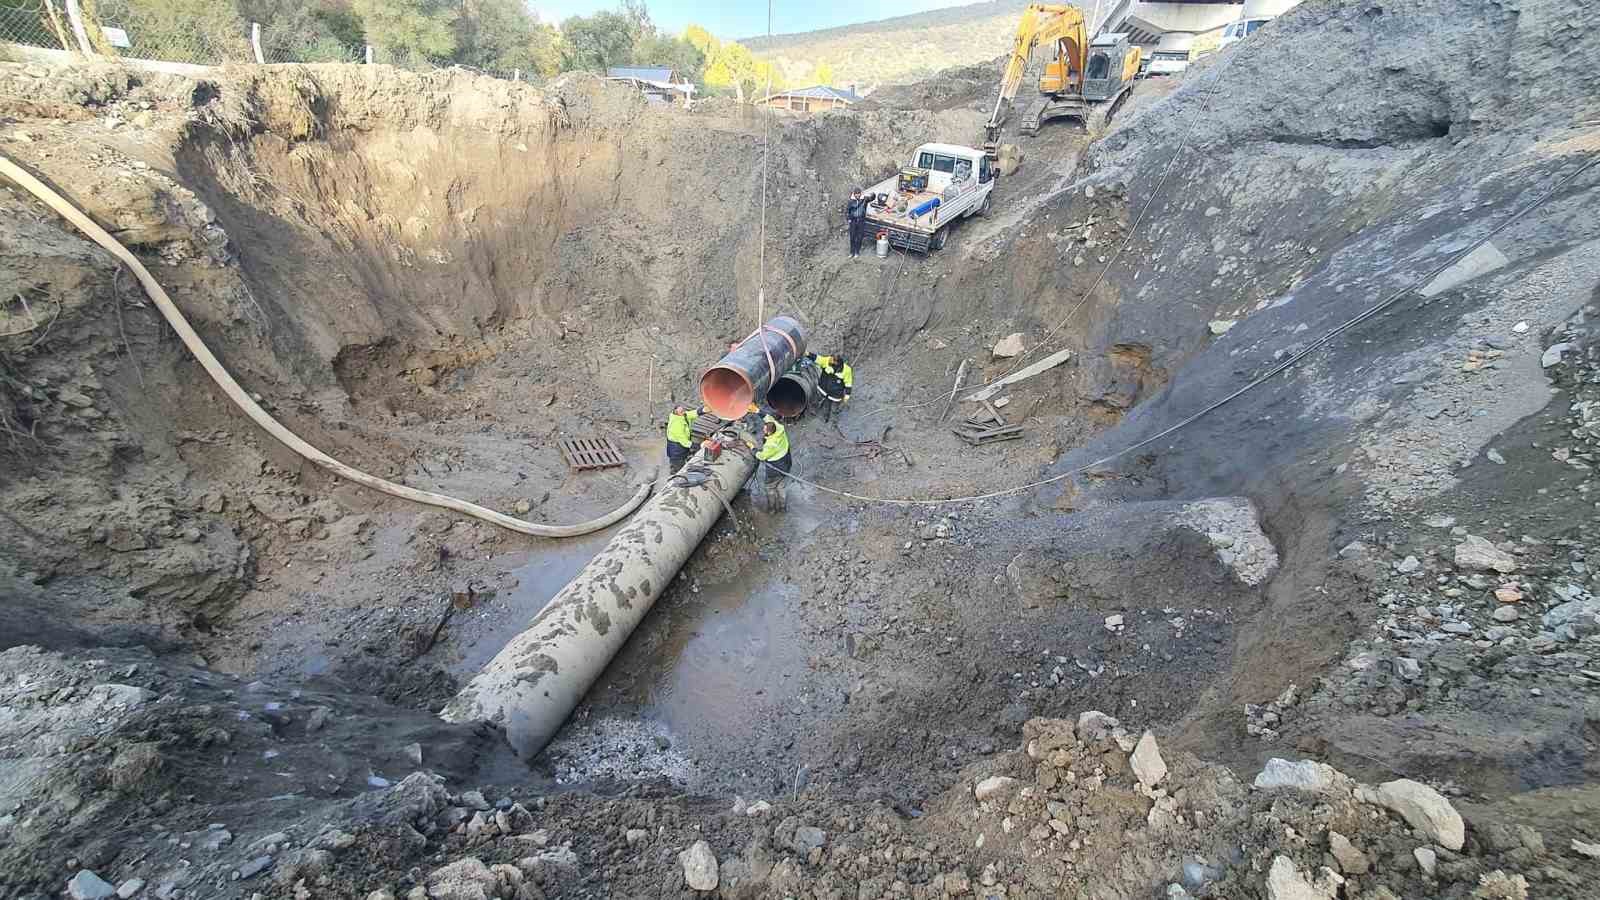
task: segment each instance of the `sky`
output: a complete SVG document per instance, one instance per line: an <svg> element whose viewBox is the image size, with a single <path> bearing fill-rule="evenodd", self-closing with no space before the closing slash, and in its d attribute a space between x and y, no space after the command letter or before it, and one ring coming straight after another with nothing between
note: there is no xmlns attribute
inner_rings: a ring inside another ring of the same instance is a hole
<svg viewBox="0 0 1600 900"><path fill-rule="evenodd" d="M951 6L966 5L974 0L806 0L772 0L772 31L776 34L800 32L871 21ZM652 18L663 31L676 34L690 23L702 25L719 37L733 39L764 35L767 30L767 5L761 0L746 0L736 3L689 0L646 0ZM589 14L618 6L617 0L533 0L530 4L544 22L555 24L568 16Z"/></svg>

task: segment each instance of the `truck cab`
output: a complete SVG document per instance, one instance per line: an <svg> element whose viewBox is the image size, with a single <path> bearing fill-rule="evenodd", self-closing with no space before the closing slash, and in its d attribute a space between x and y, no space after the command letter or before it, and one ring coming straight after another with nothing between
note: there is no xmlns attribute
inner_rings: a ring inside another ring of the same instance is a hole
<svg viewBox="0 0 1600 900"><path fill-rule="evenodd" d="M866 194L869 201L867 223L869 238L884 234L892 246L925 253L941 249L946 243L951 225L958 219L987 213L998 169L984 151L960 145L927 142L910 154L907 164L894 175L868 188Z"/></svg>

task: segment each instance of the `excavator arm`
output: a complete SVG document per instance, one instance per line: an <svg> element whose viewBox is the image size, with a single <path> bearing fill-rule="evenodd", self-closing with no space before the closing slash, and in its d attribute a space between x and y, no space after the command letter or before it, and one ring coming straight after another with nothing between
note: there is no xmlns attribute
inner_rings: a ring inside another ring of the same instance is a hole
<svg viewBox="0 0 1600 900"><path fill-rule="evenodd" d="M1055 58L1063 75L1076 72L1081 79L1087 44L1087 26L1082 12L1074 6L1036 3L1025 7L1001 81L1001 87L994 110L986 126L985 150L994 157L1004 122L1020 86L1032 53L1041 44L1053 45Z"/></svg>

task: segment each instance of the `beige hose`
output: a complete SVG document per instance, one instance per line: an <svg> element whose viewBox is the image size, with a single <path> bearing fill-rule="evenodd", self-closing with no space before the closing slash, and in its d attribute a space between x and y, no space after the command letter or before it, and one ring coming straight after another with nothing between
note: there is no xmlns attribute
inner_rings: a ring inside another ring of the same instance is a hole
<svg viewBox="0 0 1600 900"><path fill-rule="evenodd" d="M379 491L417 503L452 510L519 533L554 538L579 536L606 528L631 514L649 495L654 477L648 478L625 504L609 513L586 522L567 526L553 526L527 522L462 500L397 484L361 471L337 461L294 434L261 408L223 367L143 264L122 244L71 203L6 157L0 154L0 173L38 198L130 268L180 338L220 388L254 422L291 450L338 476Z"/></svg>

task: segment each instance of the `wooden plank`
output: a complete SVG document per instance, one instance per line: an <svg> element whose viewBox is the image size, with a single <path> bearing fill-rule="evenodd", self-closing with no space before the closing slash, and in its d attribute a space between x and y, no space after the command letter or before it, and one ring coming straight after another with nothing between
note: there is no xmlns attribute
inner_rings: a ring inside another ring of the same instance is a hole
<svg viewBox="0 0 1600 900"><path fill-rule="evenodd" d="M965 397L969 401L985 401L999 393L1006 387L1037 375L1058 365L1070 358L1072 352L1068 349L1063 349L988 386Z"/></svg>
<svg viewBox="0 0 1600 900"><path fill-rule="evenodd" d="M981 401L983 407L989 414L992 420L1001 425L1006 425L1007 421L1003 415L990 403L986 399Z"/></svg>

